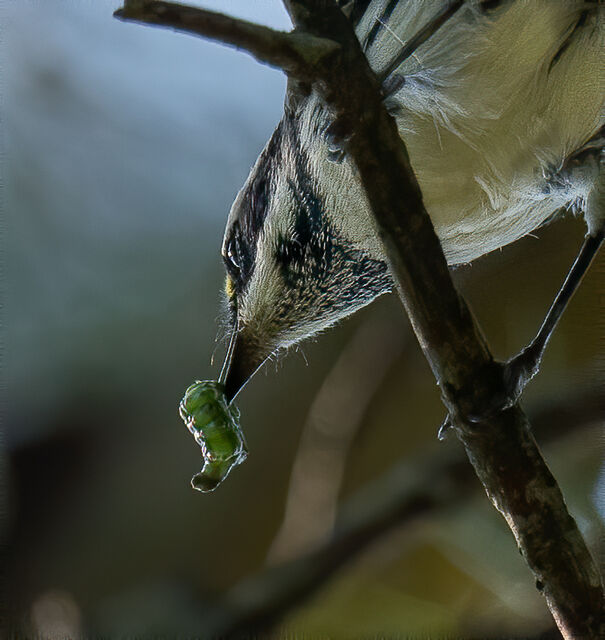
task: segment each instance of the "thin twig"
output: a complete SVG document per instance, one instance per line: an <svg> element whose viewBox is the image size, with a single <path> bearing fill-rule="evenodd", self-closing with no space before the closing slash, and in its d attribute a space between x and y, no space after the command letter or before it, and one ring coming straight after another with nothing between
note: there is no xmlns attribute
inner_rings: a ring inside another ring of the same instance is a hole
<svg viewBox="0 0 605 640"><path fill-rule="evenodd" d="M298 77L310 75L309 69L326 57L334 53L339 47L337 43L305 33L276 31L267 27L229 16L220 13L170 2L135 0L125 1L124 7L114 12L114 17L124 21L131 21L164 27L214 40L252 54L258 61L281 69Z"/></svg>
<svg viewBox="0 0 605 640"><path fill-rule="evenodd" d="M596 638L605 633L604 596L600 575L573 518L569 515L560 490L541 455L526 418L517 403L504 409L510 396L504 377L503 367L493 359L466 303L455 289L441 247L423 203L420 190L395 123L385 109L378 80L368 64L349 21L332 0L283 0L299 34L339 43L340 49L331 44L329 54L318 55L318 47L301 45L292 53L292 42L281 33L240 21L226 22L208 16L209 12L167 3L138 1L130 3L118 16L194 32L247 50L261 60L284 68L293 78L312 83L334 115L333 134L341 137L343 147L357 168L370 203L395 284L420 344L436 378L455 429L492 503L504 516L545 597L557 625L566 638Z"/></svg>

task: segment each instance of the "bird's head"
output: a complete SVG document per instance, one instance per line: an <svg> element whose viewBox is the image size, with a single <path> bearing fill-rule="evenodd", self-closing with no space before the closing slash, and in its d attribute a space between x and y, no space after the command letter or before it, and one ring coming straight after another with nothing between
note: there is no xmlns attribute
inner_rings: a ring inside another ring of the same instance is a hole
<svg viewBox="0 0 605 640"><path fill-rule="evenodd" d="M269 356L331 325L390 289L392 284L370 216L367 201L360 183L346 157L335 161L334 154L321 131L326 127L320 123L321 106L310 104L296 114L286 114L258 159L232 207L225 231L222 252L227 274L225 287L231 338L222 376L230 401Z"/></svg>

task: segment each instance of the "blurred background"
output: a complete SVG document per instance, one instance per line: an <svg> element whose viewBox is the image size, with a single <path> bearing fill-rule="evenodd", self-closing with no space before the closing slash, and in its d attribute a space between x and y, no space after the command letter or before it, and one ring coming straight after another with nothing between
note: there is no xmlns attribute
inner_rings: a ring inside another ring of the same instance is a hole
<svg viewBox="0 0 605 640"><path fill-rule="evenodd" d="M509 531L478 486L454 436L440 443L435 436L445 414L432 376L395 296L386 296L331 331L265 368L238 398L251 455L213 495L192 491L189 478L202 467L200 451L176 413L179 400L192 380L217 377L224 350L217 338L224 275L219 253L224 222L233 199L281 114L285 77L242 54L183 35L113 20L117 0L6 0L1 4L2 48L4 331L2 453L5 620L11 637L208 637L262 630L270 637L346 638L357 637L555 637L552 620ZM605 256L602 252L568 311L547 352L541 375L528 387L523 403L569 506L595 554L602 558L605 513L602 428L605 415ZM584 222L569 217L455 272L455 276L498 357L513 355L533 336L582 239ZM279 0L206 0L203 5L286 29L289 23Z"/></svg>

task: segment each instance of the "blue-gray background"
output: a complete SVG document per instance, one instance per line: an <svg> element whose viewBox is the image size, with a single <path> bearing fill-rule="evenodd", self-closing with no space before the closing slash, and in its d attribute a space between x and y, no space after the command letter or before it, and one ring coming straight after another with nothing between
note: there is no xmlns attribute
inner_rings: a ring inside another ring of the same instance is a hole
<svg viewBox="0 0 605 640"><path fill-rule="evenodd" d="M224 222L232 200L280 116L286 79L241 53L180 34L119 22L111 17L119 3L107 0L9 0L0 4L2 31L4 334L3 480L7 490L3 531L8 549L8 603L11 625L25 634L168 634L204 632L205 619L227 589L261 568L283 514L291 468L308 409L329 370L362 324L388 320L394 332L410 333L396 300L386 298L304 348L307 361L295 352L252 382L239 400L251 456L214 495L192 492L188 481L201 464L199 452L176 413L177 402L191 380L216 377L224 349L216 341L223 275L219 252ZM353 634L539 634L553 624L503 522L479 492L462 506L387 533L284 619L291 632L346 638ZM501 358L519 349L535 329L583 235L582 221L566 219L455 274ZM444 412L426 363L411 338L364 412L363 424L345 453L343 498L421 447L458 448L454 438L437 445L434 435ZM589 393L605 381L603 318L605 262L599 259L553 341L540 378L527 393L529 415L579 391ZM598 414L546 450L548 458L586 535L594 546L602 534L602 496L597 473L602 450L596 429L604 416ZM203 5L284 29L289 22L279 0L212 0Z"/></svg>

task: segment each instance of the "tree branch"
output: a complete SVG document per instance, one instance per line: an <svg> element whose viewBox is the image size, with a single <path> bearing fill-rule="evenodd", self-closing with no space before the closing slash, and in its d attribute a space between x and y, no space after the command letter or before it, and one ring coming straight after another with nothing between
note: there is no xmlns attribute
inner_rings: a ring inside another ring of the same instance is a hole
<svg viewBox="0 0 605 640"><path fill-rule="evenodd" d="M596 638L605 631L603 607L604 597L599 572L531 433L527 419L517 403L505 409L509 394L501 363L495 363L465 301L455 289L445 259L395 123L385 109L380 86L359 45L351 25L333 0L284 0L298 33L340 44L327 55L318 55L316 47L292 47L291 40L282 33L201 10L160 2L137 1L128 3L118 17L141 20L203 35L247 50L264 62L282 67L294 78L312 83L334 115L333 130L360 173L385 251L393 278L420 344L436 378L456 432L491 501L506 519L559 627L565 638Z"/></svg>

